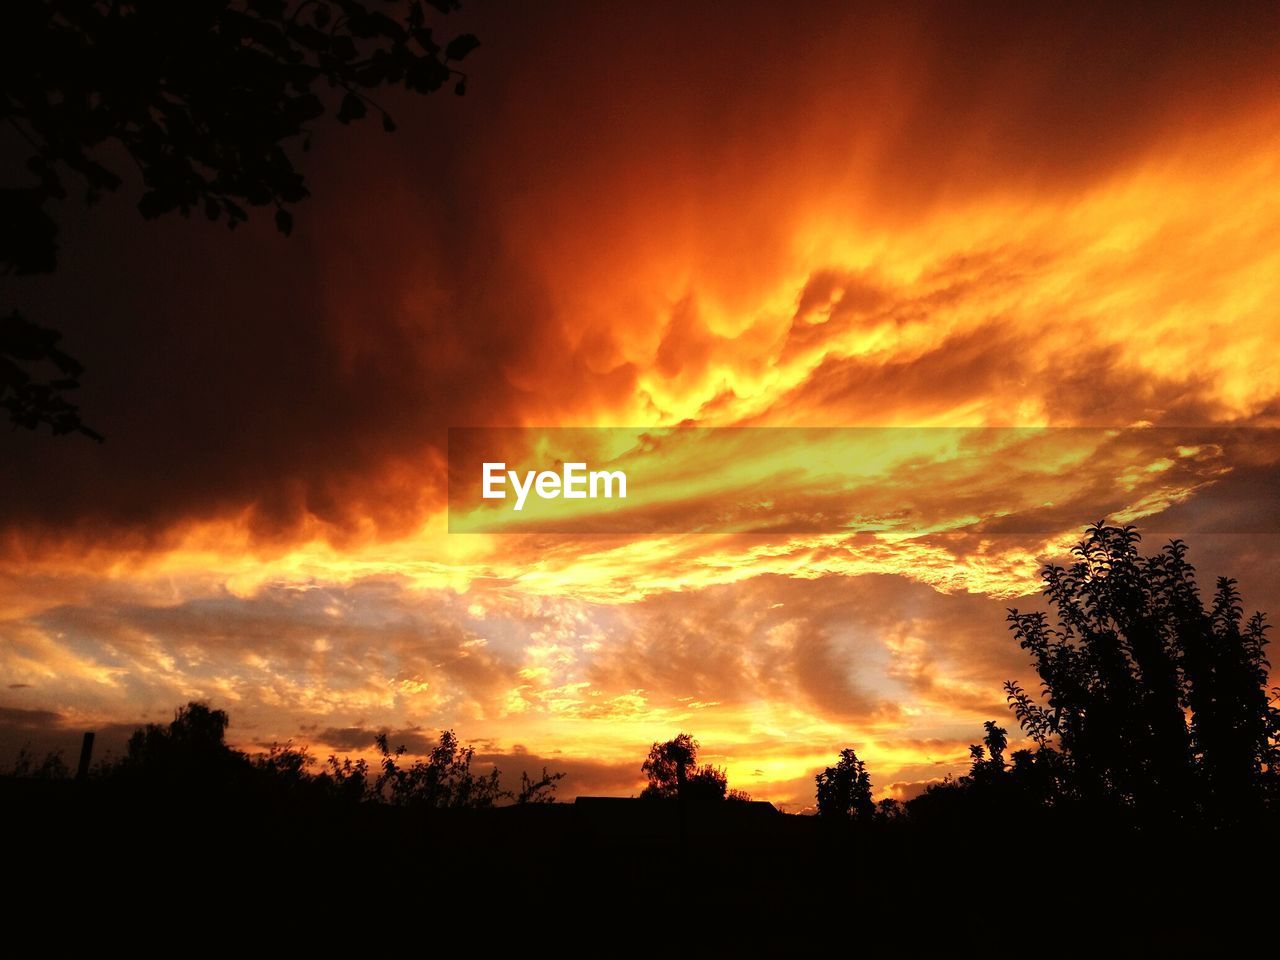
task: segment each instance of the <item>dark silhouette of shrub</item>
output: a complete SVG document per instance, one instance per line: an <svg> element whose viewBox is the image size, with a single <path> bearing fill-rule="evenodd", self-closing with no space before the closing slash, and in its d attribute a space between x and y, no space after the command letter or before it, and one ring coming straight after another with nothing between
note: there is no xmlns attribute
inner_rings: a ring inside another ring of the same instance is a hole
<svg viewBox="0 0 1280 960"><path fill-rule="evenodd" d="M400 759L405 754L405 747L390 750L387 733L377 735L376 742L381 758L381 772L372 784L373 797L400 806L435 808L485 808L512 797L511 793L500 789L500 773L496 767L488 775L477 775L470 770L475 751L473 747L460 747L455 733L449 729L440 735L439 741L426 760L418 760L408 766L401 766Z"/></svg>

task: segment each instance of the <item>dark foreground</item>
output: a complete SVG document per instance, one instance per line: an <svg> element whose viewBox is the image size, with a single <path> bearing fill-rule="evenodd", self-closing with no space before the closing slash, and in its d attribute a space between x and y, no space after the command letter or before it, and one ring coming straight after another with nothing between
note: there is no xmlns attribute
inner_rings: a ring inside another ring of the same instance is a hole
<svg viewBox="0 0 1280 960"><path fill-rule="evenodd" d="M613 955L825 951L847 955L870 945L907 954L941 945L997 953L1061 954L1093 949L1230 950L1276 942L1275 824L1215 832L1109 830L1078 822L881 823L854 827L781 814L762 804L695 806L676 802L615 800L466 811L423 811L368 804L341 806L308 802L308 798L142 794L110 790L103 783L1 779L10 926L182 954L241 947L365 944L361 952L464 953L515 941L521 954Z"/></svg>

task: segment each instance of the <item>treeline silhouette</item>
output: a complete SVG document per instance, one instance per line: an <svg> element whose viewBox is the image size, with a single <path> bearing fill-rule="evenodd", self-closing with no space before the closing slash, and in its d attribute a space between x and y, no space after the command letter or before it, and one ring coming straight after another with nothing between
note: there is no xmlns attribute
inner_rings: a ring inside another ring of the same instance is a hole
<svg viewBox="0 0 1280 960"><path fill-rule="evenodd" d="M522 770L519 791L504 789L497 766L483 774L472 770L475 748L461 745L454 730L445 730L425 757L407 761L404 745L392 748L388 732L376 734L371 744L376 750L376 761L332 755L318 765L307 747L278 743L255 755L234 748L226 742L229 714L194 700L176 711L170 724L147 723L130 737L123 757L97 763L91 774L105 789L163 791L190 798L231 793L307 793L312 799L348 803L376 803L419 809L484 809L504 803L531 804L554 802L556 787L565 774L544 768L537 778ZM23 748L11 770L12 776L51 780L68 779L72 773L60 752L51 752L39 761L28 748Z"/></svg>
<svg viewBox="0 0 1280 960"><path fill-rule="evenodd" d="M1202 598L1184 544L1175 540L1154 556L1142 557L1136 530L1100 523L1088 528L1071 564L1043 570L1047 610L1008 611L1009 626L1041 680L1034 694L1009 681L1005 693L1025 744L1011 750L1008 729L989 719L964 777L948 778L905 802L874 798L872 774L851 746L815 777L815 816L785 816L728 785L725 770L699 761L699 743L687 732L654 744L639 766L648 783L635 799L552 803L563 773L523 771L519 790L505 790L498 770L473 770L474 752L446 730L426 756L412 760L384 734L377 737L372 761L331 756L321 763L291 743L250 755L226 744L227 713L196 702L179 709L172 722L138 729L123 756L74 781L62 760L24 755L0 789L12 822L26 825L11 845L13 861L53 881L65 868L138 862L211 884L264 896L324 887L354 903L380 898L404 904L430 897L465 913L478 889L500 902L564 920L567 903L623 924L652 923L661 902L664 932L685 945L704 932L699 917L719 917L715 941L721 947L738 934L756 949L822 939L833 910L858 918L859 940L896 945L942 942L989 922L1041 952L1073 946L1225 945L1253 937L1274 896L1268 857L1279 837L1276 691L1268 691L1265 618L1245 618L1234 580L1220 579L1212 596Z"/></svg>

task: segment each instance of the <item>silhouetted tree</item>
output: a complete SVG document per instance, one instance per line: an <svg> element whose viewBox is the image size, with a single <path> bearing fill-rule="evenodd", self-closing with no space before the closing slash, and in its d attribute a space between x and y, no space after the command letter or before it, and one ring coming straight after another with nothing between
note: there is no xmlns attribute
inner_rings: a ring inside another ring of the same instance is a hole
<svg viewBox="0 0 1280 960"><path fill-rule="evenodd" d="M247 219L249 207L273 207L276 227L287 235L293 227L292 205L308 196L306 183L286 148L293 143L308 151L315 122L330 112L344 125L375 113L388 133L395 130L394 120L371 96L380 88L398 86L421 95L452 83L457 94L465 93L465 76L455 66L479 44L469 33L446 39L435 32L425 8L446 14L459 6L458 0L183 0L8 0L0 33L0 118L25 145L29 182L0 189L0 273L50 273L56 266L57 225L50 207L67 197L73 177L89 202L122 186L122 175L108 166L111 156L127 156L143 182L137 209L147 219L173 211L225 220L230 228ZM13 313L0 320L0 404L19 427L49 426L56 433L87 430L65 394L76 386L82 367L58 347L60 335Z"/></svg>
<svg viewBox="0 0 1280 960"><path fill-rule="evenodd" d="M689 771L695 767L698 744L691 735L681 732L674 739L661 743L654 743L641 769L648 779L648 784L642 794L645 798L671 799L678 796L688 779Z"/></svg>
<svg viewBox="0 0 1280 960"><path fill-rule="evenodd" d="M864 763L850 747L841 751L838 762L815 776L816 788L816 799L818 814L823 817L867 821L874 817L875 807L871 797L872 784Z"/></svg>
<svg viewBox="0 0 1280 960"><path fill-rule="evenodd" d="M680 794L681 798L697 801L718 801L727 799L727 777L725 771L709 764L697 767L688 777Z"/></svg>
<svg viewBox="0 0 1280 960"><path fill-rule="evenodd" d="M697 766L698 742L690 735L682 732L670 741L653 744L648 757L641 766L648 779L648 784L640 796L653 799L725 800L727 795L727 778L724 771L711 765Z"/></svg>
<svg viewBox="0 0 1280 960"><path fill-rule="evenodd" d="M152 781L166 781L176 785L185 785L202 790L229 788L246 774L251 765L247 756L225 744L225 734L229 721L228 713L194 701L178 709L170 724L149 724L135 731L128 741L126 753L115 772L123 775L144 777Z"/></svg>
<svg viewBox="0 0 1280 960"><path fill-rule="evenodd" d="M1248 815L1275 789L1280 717L1267 694L1266 624L1260 612L1245 622L1235 581L1220 577L1211 606L1204 606L1184 542L1175 539L1153 558L1140 556L1136 530L1099 523L1087 529L1085 538L1073 551L1078 559L1067 568L1049 564L1044 571L1045 593L1056 614L1056 627L1044 612L1009 611L1009 622L1022 647L1030 652L1043 686L1044 704L1013 682L1005 684L1009 702L1025 734L1038 745L1035 758L1020 762L1026 772L1037 766L1057 797L1136 811L1147 818L1206 814L1215 821Z"/></svg>

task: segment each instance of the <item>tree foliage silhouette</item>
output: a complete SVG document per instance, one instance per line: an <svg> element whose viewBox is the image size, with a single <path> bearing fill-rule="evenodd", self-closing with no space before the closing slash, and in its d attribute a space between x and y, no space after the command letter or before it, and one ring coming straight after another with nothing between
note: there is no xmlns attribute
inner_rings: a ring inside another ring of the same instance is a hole
<svg viewBox="0 0 1280 960"><path fill-rule="evenodd" d="M115 772L152 781L192 787L203 791L231 787L244 776L249 767L248 757L226 745L225 735L229 722L228 714L199 702L191 702L176 711L170 724L149 724L135 731L128 741L126 754Z"/></svg>
<svg viewBox="0 0 1280 960"><path fill-rule="evenodd" d="M387 733L379 734L376 743L381 759L381 771L373 784L374 795L398 806L437 808L486 808L512 795L500 788L500 774L496 768L484 776L470 771L475 752L473 746L461 747L454 731L445 730L426 760L418 760L406 767L399 764L406 748L390 749Z"/></svg>
<svg viewBox="0 0 1280 960"><path fill-rule="evenodd" d="M1011 681L1005 685L1010 705L1024 732L1038 746L1035 756L1022 760L1024 774L1038 767L1049 776L1054 797L1136 812L1144 818L1205 817L1216 822L1250 816L1276 790L1280 715L1267 692L1266 623L1260 612L1245 620L1235 580L1220 577L1211 603L1204 605L1185 543L1175 539L1153 557L1141 556L1137 530L1098 523L1088 528L1070 567L1050 565L1043 570L1044 593L1056 615L1056 626L1044 612L1009 611L1009 623L1022 648L1030 652L1043 689L1043 703Z"/></svg>
<svg viewBox="0 0 1280 960"><path fill-rule="evenodd" d="M483 809L511 800L523 804L554 803L556 787L566 774L544 769L537 779L522 771L520 793L502 789L499 768L481 774L472 770L475 748L461 745L453 730L445 730L426 758L407 762L405 746L391 748L388 734L377 734L374 744L380 758L373 771L367 760L331 756L318 768L307 747L275 743L264 752L251 756L226 744L225 736L229 723L228 713L194 701L178 709L170 724L149 724L133 732L125 755L117 763L100 763L94 776L150 786L167 784L192 798L219 800L231 797L308 796L348 804L381 804L419 809ZM53 756L40 768L25 751L12 771L13 776L54 778L66 774L60 755Z"/></svg>
<svg viewBox="0 0 1280 960"><path fill-rule="evenodd" d="M309 149L315 123L329 113L345 125L376 114L387 133L397 129L394 120L371 95L381 88L398 86L417 94L430 94L451 83L463 95L467 77L455 66L479 45L474 35L439 36L429 21L427 6L442 15L458 8L458 0L186 0L10 0L0 36L0 117L23 144L30 182L0 189L0 272L25 275L51 272L57 262L57 224L50 209L76 185L90 204L125 181L112 162L126 156L143 183L137 209L147 219L171 212L223 220L232 228L249 217L248 207L273 207L276 228L288 235L293 227L292 205L308 197L308 188L286 147ZM90 434L66 393L76 387L83 369L58 346L60 335L13 312L0 322L0 401L15 425Z"/></svg>
<svg viewBox="0 0 1280 960"><path fill-rule="evenodd" d="M59 348L60 334L27 321L20 312L14 311L0 319L0 405L14 425L29 429L46 425L56 434L79 432L98 440L102 437L81 422L77 407L66 397L66 392L78 388L83 369L80 363ZM50 371L52 377L39 375L41 369ZM4 222L4 212L0 210L0 223Z"/></svg>
<svg viewBox="0 0 1280 960"><path fill-rule="evenodd" d="M723 800L727 798L727 778L724 771L709 764L701 766L697 764L698 743L691 735L681 732L672 740L652 745L649 755L642 765L642 771L647 775L648 783L640 796L650 799ZM736 792L734 799L743 799L745 795Z"/></svg>
<svg viewBox="0 0 1280 960"><path fill-rule="evenodd" d="M521 788L515 796L515 802L520 805L529 804L542 804L555 802L555 791L559 782L566 775L562 772L551 772L544 766L540 777L536 780L530 777L526 771L521 772Z"/></svg>
<svg viewBox="0 0 1280 960"><path fill-rule="evenodd" d="M357 803L369 798L371 791L368 762L362 758L354 759L330 755L325 762L324 768L314 779L325 790L334 796L349 803Z"/></svg>
<svg viewBox="0 0 1280 960"><path fill-rule="evenodd" d="M874 816L875 806L872 800L872 784L864 763L850 747L841 751L836 765L827 768L815 776L816 788L816 803L819 816L827 818L852 820L866 822Z"/></svg>
<svg viewBox="0 0 1280 960"><path fill-rule="evenodd" d="M1007 730L989 719L984 724L985 733L982 744L970 745L971 769L969 776L975 782L997 781L1002 777L1006 769L1004 754L1008 744Z"/></svg>

